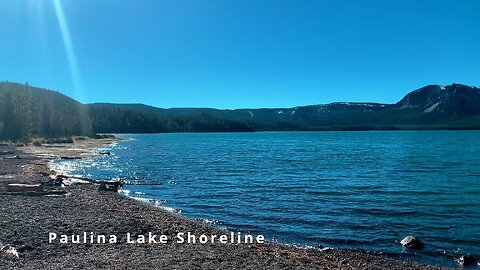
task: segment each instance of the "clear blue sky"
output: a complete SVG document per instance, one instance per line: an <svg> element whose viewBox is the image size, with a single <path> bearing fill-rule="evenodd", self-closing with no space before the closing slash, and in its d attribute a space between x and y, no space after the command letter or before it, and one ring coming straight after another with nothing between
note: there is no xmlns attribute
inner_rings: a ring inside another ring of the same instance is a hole
<svg viewBox="0 0 480 270"><path fill-rule="evenodd" d="M410 91L428 84L450 84L454 82L480 86L480 0L417 0L413 1L299 0L284 1L272 0L134 0L0 0L0 80L23 82L59 91L86 103L97 102L144 103L161 107L205 107L228 108L285 107L341 101L366 101L394 103Z"/></svg>

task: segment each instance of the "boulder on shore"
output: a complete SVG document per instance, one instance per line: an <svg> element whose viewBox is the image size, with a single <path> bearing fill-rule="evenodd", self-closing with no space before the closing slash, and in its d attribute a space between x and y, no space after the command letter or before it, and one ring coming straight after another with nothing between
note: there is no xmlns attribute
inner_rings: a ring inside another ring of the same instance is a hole
<svg viewBox="0 0 480 270"><path fill-rule="evenodd" d="M400 243L405 247L411 249L419 250L424 248L425 246L423 242L419 239L413 236L408 236L403 239L402 239Z"/></svg>

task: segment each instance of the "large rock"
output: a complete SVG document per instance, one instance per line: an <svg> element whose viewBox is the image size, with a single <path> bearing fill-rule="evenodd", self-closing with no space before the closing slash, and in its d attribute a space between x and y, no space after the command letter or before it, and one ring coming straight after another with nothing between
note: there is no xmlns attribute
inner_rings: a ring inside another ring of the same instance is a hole
<svg viewBox="0 0 480 270"><path fill-rule="evenodd" d="M423 242L419 239L413 236L408 236L403 239L402 239L400 243L405 247L411 249L419 250L424 248L425 246Z"/></svg>
<svg viewBox="0 0 480 270"><path fill-rule="evenodd" d="M461 257L456 260L460 265L464 266L473 265L477 264L477 262L475 258L471 255L462 255Z"/></svg>

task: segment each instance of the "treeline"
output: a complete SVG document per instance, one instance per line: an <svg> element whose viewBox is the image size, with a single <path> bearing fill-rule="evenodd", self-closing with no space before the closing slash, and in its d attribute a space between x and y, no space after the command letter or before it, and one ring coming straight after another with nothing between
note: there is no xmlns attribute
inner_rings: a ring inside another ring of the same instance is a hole
<svg viewBox="0 0 480 270"><path fill-rule="evenodd" d="M156 133L179 132L246 132L253 131L250 127L243 123L212 116L207 114L196 113L188 115L178 116L164 116L153 113L124 108L114 105L95 105L93 106L88 106L90 114L94 124L94 130L99 133Z"/></svg>
<svg viewBox="0 0 480 270"><path fill-rule="evenodd" d="M163 109L141 104L96 104L84 105L58 92L32 87L27 84L0 82L0 140L26 140L39 137L48 138L70 137L75 135L92 136L97 133L152 133L175 132L231 132L300 130L304 131L347 130L355 131L362 130L447 129L480 129L480 88L456 84L443 87L432 85L415 90L395 104L359 103L346 102L288 108L266 109L247 109L223 110L204 108L183 108Z"/></svg>
<svg viewBox="0 0 480 270"><path fill-rule="evenodd" d="M174 132L240 132L253 131L247 125L238 121L229 120L204 114L196 114L177 116L161 116L151 112L146 112L109 105L98 105L94 106L84 105L66 96L54 91L32 87L27 84L0 82L0 140L14 140L27 141L33 138L55 138L75 136L92 136L98 133L151 133Z"/></svg>
<svg viewBox="0 0 480 270"><path fill-rule="evenodd" d="M72 99L57 92L32 87L27 84L22 85L14 83L0 83L0 140L26 140L39 137L49 138L66 137L76 135L85 135L89 136L94 134L93 126L88 111L83 105Z"/></svg>

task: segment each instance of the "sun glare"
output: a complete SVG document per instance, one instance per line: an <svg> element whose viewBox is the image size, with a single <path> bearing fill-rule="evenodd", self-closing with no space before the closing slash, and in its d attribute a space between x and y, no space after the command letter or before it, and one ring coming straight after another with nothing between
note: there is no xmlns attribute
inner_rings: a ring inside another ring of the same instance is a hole
<svg viewBox="0 0 480 270"><path fill-rule="evenodd" d="M75 99L83 100L80 74L77 62L71 37L69 28L66 20L65 15L61 1L62 0L52 0L57 18L60 28L66 53L72 79L74 85Z"/></svg>

